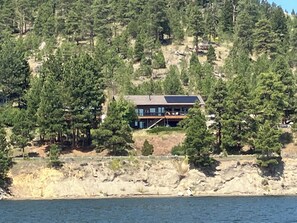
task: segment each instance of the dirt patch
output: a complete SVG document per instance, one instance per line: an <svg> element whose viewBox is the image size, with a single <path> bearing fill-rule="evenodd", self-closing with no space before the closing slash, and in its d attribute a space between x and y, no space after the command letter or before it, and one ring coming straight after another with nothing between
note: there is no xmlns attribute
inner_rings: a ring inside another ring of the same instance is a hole
<svg viewBox="0 0 297 223"><path fill-rule="evenodd" d="M185 138L185 133L179 132L173 132L167 133L169 132L164 132L157 134L151 134L144 130L140 130L142 131L138 131L134 132L133 137L135 147L139 152L140 153L142 147L145 140L149 140L147 141L154 146L154 155L170 155L171 153L171 149L175 146L181 143Z"/></svg>

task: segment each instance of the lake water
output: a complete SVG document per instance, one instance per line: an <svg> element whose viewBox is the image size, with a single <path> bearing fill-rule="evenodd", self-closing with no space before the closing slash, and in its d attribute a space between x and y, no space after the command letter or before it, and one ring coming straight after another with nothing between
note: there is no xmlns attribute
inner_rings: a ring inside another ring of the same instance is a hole
<svg viewBox="0 0 297 223"><path fill-rule="evenodd" d="M69 200L20 201L0 201L0 222L7 223L21 222L22 223L32 223L37 222L41 223L56 222L62 223L63 222L71 223L112 222L118 223L123 222L127 223L152 222L162 223L169 222L185 223L190 222L201 223L208 222L212 223L219 222L232 223L230 222L251 223L275 223L297 222L297 197L191 197L187 198L140 198L118 199Z"/></svg>

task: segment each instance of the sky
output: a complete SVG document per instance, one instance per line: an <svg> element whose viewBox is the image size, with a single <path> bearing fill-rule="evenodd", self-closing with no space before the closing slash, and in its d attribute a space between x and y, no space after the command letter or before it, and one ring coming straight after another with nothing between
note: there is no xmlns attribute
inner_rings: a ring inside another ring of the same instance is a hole
<svg viewBox="0 0 297 223"><path fill-rule="evenodd" d="M276 4L281 6L284 10L287 10L290 14L293 8L295 11L296 13L297 11L297 0L268 0L268 2L272 3L272 2L276 3Z"/></svg>

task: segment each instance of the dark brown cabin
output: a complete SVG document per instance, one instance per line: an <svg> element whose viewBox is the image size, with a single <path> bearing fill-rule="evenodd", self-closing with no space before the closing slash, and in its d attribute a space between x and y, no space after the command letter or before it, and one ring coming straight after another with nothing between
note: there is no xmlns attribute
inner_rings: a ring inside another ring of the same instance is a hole
<svg viewBox="0 0 297 223"><path fill-rule="evenodd" d="M138 120L132 123L132 127L138 129L151 128L155 126L170 126L175 127L178 123L180 121L185 118L190 108L192 108L197 101L201 107L205 107L205 103L200 95L129 95L124 97L125 99L131 102L135 105L135 110L138 116Z"/></svg>

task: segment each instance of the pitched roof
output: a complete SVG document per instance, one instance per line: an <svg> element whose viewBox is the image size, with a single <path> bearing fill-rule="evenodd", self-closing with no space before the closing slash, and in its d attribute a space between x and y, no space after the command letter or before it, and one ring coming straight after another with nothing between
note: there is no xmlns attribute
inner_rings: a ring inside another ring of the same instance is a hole
<svg viewBox="0 0 297 223"><path fill-rule="evenodd" d="M136 105L194 105L196 101L199 101L199 104L204 105L205 105L205 103L200 95L127 95L123 97L129 101ZM119 97L115 97L116 100Z"/></svg>

